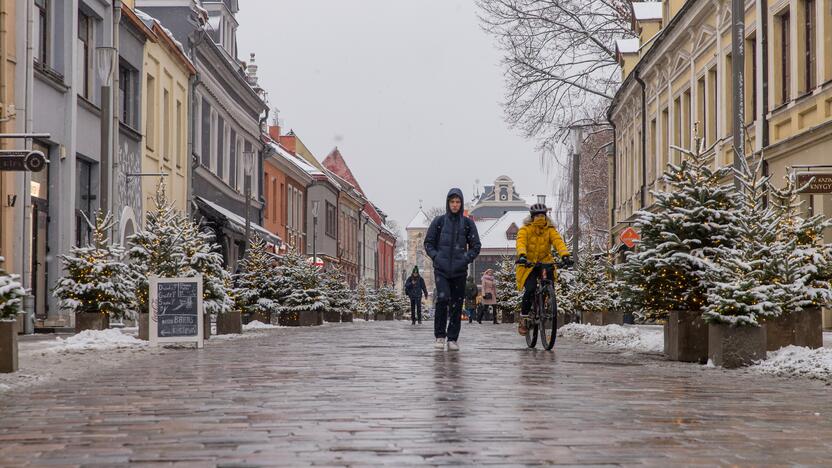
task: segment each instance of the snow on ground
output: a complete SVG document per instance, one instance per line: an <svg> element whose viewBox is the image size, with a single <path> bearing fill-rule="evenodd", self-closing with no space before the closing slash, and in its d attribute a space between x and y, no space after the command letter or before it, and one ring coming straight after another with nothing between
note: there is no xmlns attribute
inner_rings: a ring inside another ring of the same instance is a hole
<svg viewBox="0 0 832 468"><path fill-rule="evenodd" d="M283 328L270 324L268 324L255 320L243 325L243 331L263 330L268 329Z"/></svg>
<svg viewBox="0 0 832 468"><path fill-rule="evenodd" d="M61 353L81 352L95 350L99 351L116 349L144 347L148 346L148 342L140 340L117 329L108 329L106 330L86 330L65 339L58 337L54 342L45 342L49 346L43 350L46 352Z"/></svg>
<svg viewBox="0 0 832 468"><path fill-rule="evenodd" d="M615 349L637 352L661 352L663 348L663 332L661 327L645 326L623 326L615 325L599 326L571 323L564 326L558 330L558 336L576 339L584 343L600 345Z"/></svg>
<svg viewBox="0 0 832 468"><path fill-rule="evenodd" d="M789 346L767 354L767 359L755 365L751 369L761 373L787 377L802 377L820 380L832 383L832 348L809 349L805 347Z"/></svg>

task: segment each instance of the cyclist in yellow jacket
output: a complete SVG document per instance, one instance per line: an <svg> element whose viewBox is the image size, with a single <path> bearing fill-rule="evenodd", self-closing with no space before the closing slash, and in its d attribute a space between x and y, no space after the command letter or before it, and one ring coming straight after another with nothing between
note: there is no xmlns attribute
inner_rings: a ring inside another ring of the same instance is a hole
<svg viewBox="0 0 832 468"><path fill-rule="evenodd" d="M516 251L518 256L516 272L517 285L518 289L524 290L522 305L521 318L518 322L518 331L522 336L528 333L526 318L530 312L537 283L542 268L547 268L548 278L554 278L555 259L552 254L552 249L557 250L563 265L570 266L572 262L568 249L552 220L548 216L548 208L543 204L539 203L531 206L530 211L530 216L524 220L524 224L518 231L516 241ZM541 266L527 265L541 263Z"/></svg>

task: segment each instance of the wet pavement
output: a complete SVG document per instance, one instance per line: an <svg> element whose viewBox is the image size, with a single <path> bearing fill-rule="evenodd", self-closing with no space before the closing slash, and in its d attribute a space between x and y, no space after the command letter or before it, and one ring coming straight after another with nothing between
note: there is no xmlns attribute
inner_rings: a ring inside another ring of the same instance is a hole
<svg viewBox="0 0 832 468"><path fill-rule="evenodd" d="M415 328L405 321L329 325L314 328L269 330L249 339L210 341L204 350L179 349L159 354L138 353L130 365L114 369L91 369L72 378L0 396L0 466L115 466L127 463L152 466L379 466L443 465L500 466L559 465L606 466L732 465L737 466L832 465L832 391L820 382L766 377L746 371L728 371L666 361L659 355L614 352L559 339L555 353L527 349L511 325L463 324L460 353L433 350L431 322Z"/></svg>

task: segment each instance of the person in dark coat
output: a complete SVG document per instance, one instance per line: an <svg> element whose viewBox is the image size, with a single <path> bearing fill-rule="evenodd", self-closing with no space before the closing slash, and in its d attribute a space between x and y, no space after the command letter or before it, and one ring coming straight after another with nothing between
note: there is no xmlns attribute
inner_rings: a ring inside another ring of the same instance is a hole
<svg viewBox="0 0 832 468"><path fill-rule="evenodd" d="M460 322L465 291L468 266L479 254L481 246L475 223L463 214L464 199L461 189L453 188L448 193L446 200L446 213L435 218L431 223L424 240L424 247L427 255L433 262L436 287L436 310L434 319L435 347L444 349L447 339L448 350L458 350L458 338L461 326Z"/></svg>
<svg viewBox="0 0 832 468"><path fill-rule="evenodd" d="M411 276L407 280L405 284L405 294L409 297L411 306L411 316L412 324L416 325L418 316L418 323L422 324L422 297L428 297L428 293L424 279L420 276L418 266L413 268Z"/></svg>

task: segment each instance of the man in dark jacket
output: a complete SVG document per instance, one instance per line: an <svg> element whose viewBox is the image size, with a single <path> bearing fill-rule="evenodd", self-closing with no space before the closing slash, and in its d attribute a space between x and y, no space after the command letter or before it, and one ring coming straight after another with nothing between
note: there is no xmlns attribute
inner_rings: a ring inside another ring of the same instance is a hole
<svg viewBox="0 0 832 468"><path fill-rule="evenodd" d="M413 270L411 275L407 280L405 284L405 293L410 298L411 310L411 316L412 324L415 325L417 321L417 311L418 313L418 323L422 324L422 296L427 297L428 293L424 279L419 274L418 265Z"/></svg>
<svg viewBox="0 0 832 468"><path fill-rule="evenodd" d="M464 201L462 191L457 188L452 188L446 198L446 213L435 218L431 223L424 240L425 251L433 263L437 293L436 298L436 311L434 319L435 336L436 340L435 347L444 349L446 339L449 350L458 350L458 341L468 266L479 254L481 246L475 223L463 214Z"/></svg>

